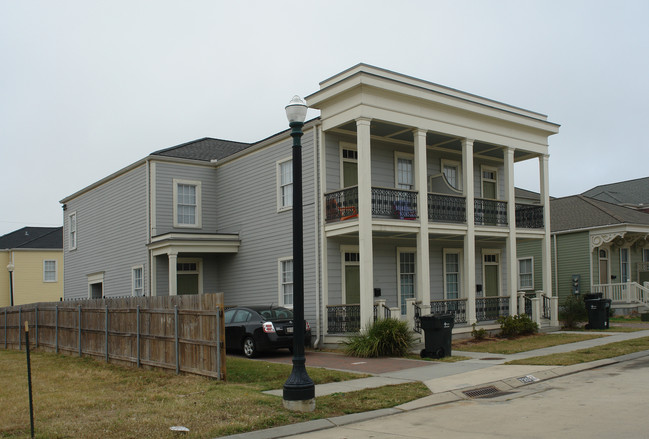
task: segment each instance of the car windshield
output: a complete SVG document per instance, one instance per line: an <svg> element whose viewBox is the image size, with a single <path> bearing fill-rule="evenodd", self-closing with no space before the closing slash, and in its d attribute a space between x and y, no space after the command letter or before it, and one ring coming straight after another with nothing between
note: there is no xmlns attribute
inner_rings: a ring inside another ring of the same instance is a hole
<svg viewBox="0 0 649 439"><path fill-rule="evenodd" d="M259 310L258 312L264 319L269 320L293 319L293 314L291 310L286 308L279 307L277 308L272 308Z"/></svg>

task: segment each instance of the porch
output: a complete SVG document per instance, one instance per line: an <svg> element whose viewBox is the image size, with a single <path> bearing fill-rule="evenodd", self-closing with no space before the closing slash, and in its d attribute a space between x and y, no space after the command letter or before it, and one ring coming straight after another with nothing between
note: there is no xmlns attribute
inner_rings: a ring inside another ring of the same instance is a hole
<svg viewBox="0 0 649 439"><path fill-rule="evenodd" d="M627 314L633 311L640 312L644 312L649 311L649 282L646 282L642 285L637 282L627 282L623 283L614 283L593 285L591 289L591 293L601 293L603 298L612 300L611 306L615 314Z"/></svg>

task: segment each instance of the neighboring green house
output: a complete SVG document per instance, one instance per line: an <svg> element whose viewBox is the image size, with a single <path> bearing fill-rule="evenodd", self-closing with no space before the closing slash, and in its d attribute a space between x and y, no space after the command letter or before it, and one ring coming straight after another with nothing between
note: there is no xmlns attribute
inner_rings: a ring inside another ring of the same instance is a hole
<svg viewBox="0 0 649 439"><path fill-rule="evenodd" d="M646 288L642 283L649 282L649 215L637 210L580 195L551 200L552 282L561 304L568 295L600 292L614 301L613 307L620 310L636 308L649 300L649 283ZM518 241L517 248L519 275L519 291L530 292L543 289L540 260L541 248L536 241Z"/></svg>

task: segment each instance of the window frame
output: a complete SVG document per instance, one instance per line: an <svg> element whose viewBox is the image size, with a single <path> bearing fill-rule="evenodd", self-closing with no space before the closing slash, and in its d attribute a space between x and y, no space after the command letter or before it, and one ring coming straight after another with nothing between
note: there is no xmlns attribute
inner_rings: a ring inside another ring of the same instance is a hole
<svg viewBox="0 0 649 439"><path fill-rule="evenodd" d="M533 255L528 257L522 257L517 259L518 288L519 291L534 291L534 259ZM521 273L521 262L530 260L530 273ZM522 286L522 275L524 274L530 276L531 282L531 286Z"/></svg>
<svg viewBox="0 0 649 439"><path fill-rule="evenodd" d="M294 264L293 257L283 257L278 259L278 294L279 298L278 302L280 305L293 310L294 302L294 288L295 284L294 277ZM289 260L292 264L291 271L291 278L290 282L285 282L284 279L285 270L284 269L285 263L289 262ZM291 295L292 303L286 305L285 298L285 287L289 285L291 286Z"/></svg>
<svg viewBox="0 0 649 439"><path fill-rule="evenodd" d="M463 191L462 178L462 166L461 162L455 160L451 160L442 158L440 162L440 167L441 173L452 188L459 191ZM457 182L457 186L453 186L448 180L444 171L446 166L451 167L455 167L457 171L457 177L456 175Z"/></svg>
<svg viewBox="0 0 649 439"><path fill-rule="evenodd" d="M43 282L46 283L54 283L58 282L58 264L57 260L53 259L44 259L43 262ZM53 273L53 279L48 279L45 274L50 272L51 271L46 270L46 265L50 262L54 264Z"/></svg>
<svg viewBox="0 0 649 439"><path fill-rule="evenodd" d="M131 268L132 281L131 282L132 296L136 297L140 297L144 296L144 266L142 265L135 266ZM140 270L140 277L141 285L138 289L136 286L136 272ZM138 294L137 290L140 290L141 294Z"/></svg>
<svg viewBox="0 0 649 439"><path fill-rule="evenodd" d="M77 220L77 213L78 212L74 211L68 214L68 250L76 250L78 243Z"/></svg>
<svg viewBox="0 0 649 439"><path fill-rule="evenodd" d="M443 286L444 300L461 299L463 290L463 253L462 249L456 248L443 248ZM448 254L458 254L458 298L449 298L448 284L447 279L447 274L452 274L447 271L447 260L446 258Z"/></svg>
<svg viewBox="0 0 649 439"><path fill-rule="evenodd" d="M179 179L173 178L173 228L190 228L197 229L202 228L202 182L198 180L193 180ZM178 189L180 185L193 186L195 187L195 220L193 224L180 223L178 220L178 209L179 205L178 194Z"/></svg>
<svg viewBox="0 0 649 439"><path fill-rule="evenodd" d="M394 181L395 183L394 188L401 190L414 190L416 186L416 179L414 158L414 154L399 151L395 151L394 156L394 164L395 179ZM410 188L402 188L399 178L400 177L398 164L400 159L410 160L411 164L411 183L409 184Z"/></svg>
<svg viewBox="0 0 649 439"><path fill-rule="evenodd" d="M294 181L292 169L292 157L291 157L276 161L276 173L277 195L277 211L280 212L292 210L293 206L294 198ZM290 170L291 168L291 183L283 183L283 179L282 166L287 163L291 163ZM283 188L291 185L291 197L290 204L284 204Z"/></svg>

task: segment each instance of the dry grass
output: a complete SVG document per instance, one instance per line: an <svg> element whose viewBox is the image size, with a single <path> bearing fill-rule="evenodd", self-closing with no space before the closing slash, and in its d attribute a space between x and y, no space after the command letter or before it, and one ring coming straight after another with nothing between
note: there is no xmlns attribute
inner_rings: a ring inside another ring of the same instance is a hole
<svg viewBox="0 0 649 439"><path fill-rule="evenodd" d="M524 365L550 365L565 366L577 364L615 357L645 350L649 350L649 336L620 342L616 342L600 346L578 350L570 352L554 354L511 361L505 364Z"/></svg>
<svg viewBox="0 0 649 439"><path fill-rule="evenodd" d="M191 429L186 438L214 437L333 416L394 406L430 394L423 384L411 384L322 397L318 398L316 411L307 415L284 410L281 398L261 394L262 390L280 388L290 373L291 366L228 357L229 380L225 383L195 376L178 376L160 371L132 369L111 365L85 358L68 357L48 353L32 352L32 373L36 438L174 438L176 434L168 430L171 426L182 425ZM25 353L13 351L0 351L0 383L0 438L29 438L29 418ZM316 383L346 380L359 375L321 369L309 368L309 374Z"/></svg>
<svg viewBox="0 0 649 439"><path fill-rule="evenodd" d="M524 336L513 339L491 338L478 341L472 339L453 342L453 349L458 351L481 352L499 354L511 354L544 348L558 345L565 344L603 337L604 335L577 333L571 334L537 334L528 336Z"/></svg>

